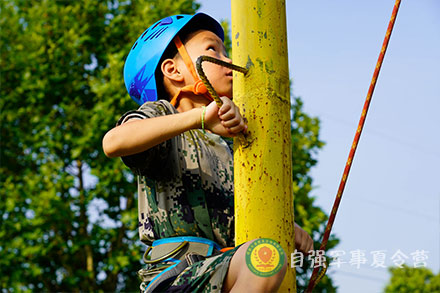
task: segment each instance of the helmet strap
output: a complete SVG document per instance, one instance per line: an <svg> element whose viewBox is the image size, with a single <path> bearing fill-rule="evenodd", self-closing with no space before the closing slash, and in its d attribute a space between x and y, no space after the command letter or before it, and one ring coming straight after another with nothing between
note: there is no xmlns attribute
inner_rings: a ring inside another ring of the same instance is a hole
<svg viewBox="0 0 440 293"><path fill-rule="evenodd" d="M202 95L208 99L209 101L213 101L213 99L210 95L206 87L202 81L197 74L192 61L186 49L181 41L179 36L175 35L174 42L178 51L182 58L186 66L195 80L195 84L185 86L178 91L171 100L170 102L174 107L179 103L180 95L183 92L192 93L198 95Z"/></svg>

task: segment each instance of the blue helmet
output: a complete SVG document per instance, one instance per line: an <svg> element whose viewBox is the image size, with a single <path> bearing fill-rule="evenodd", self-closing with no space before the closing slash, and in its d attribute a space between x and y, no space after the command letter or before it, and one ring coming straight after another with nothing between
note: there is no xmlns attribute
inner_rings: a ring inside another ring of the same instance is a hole
<svg viewBox="0 0 440 293"><path fill-rule="evenodd" d="M211 17L203 13L198 13L194 15L176 15L168 17L158 21L143 32L134 44L127 57L124 68L124 79L127 90L131 98L140 105L148 101L154 101L158 100L157 86L155 73L163 54L176 35L184 28L188 28L193 31L200 29L212 30L220 39L224 40L224 33L220 24Z"/></svg>

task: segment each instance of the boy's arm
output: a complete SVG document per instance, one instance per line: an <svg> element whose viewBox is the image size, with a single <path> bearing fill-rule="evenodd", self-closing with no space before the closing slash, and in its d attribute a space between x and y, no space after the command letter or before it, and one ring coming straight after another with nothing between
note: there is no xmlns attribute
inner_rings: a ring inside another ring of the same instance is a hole
<svg viewBox="0 0 440 293"><path fill-rule="evenodd" d="M103 139L103 150L108 157L118 157L131 155L142 152L184 132L191 129L199 128L201 124L201 108L196 108L185 112L157 117L144 119L129 120L124 124L117 126L106 133Z"/></svg>
<svg viewBox="0 0 440 293"><path fill-rule="evenodd" d="M201 116L203 113L203 108L194 108L190 110L176 114L168 115L145 119L129 120L121 125L117 126L106 133L103 139L103 150L108 157L121 157L136 154L145 151L190 129L197 129L201 127ZM225 97L220 97L223 101L223 106L219 109L214 101L208 105L205 112L205 128L219 135L232 137L247 128L239 111L239 110L231 100Z"/></svg>

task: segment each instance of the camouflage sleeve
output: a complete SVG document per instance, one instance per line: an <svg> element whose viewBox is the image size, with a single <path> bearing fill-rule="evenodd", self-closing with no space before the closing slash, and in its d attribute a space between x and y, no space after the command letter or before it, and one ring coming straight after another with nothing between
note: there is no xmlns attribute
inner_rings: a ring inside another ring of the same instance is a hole
<svg viewBox="0 0 440 293"><path fill-rule="evenodd" d="M166 161L167 154L171 148L172 140L168 140L160 144L143 152L127 156L121 158L125 165L129 167L135 175L142 175L152 178L157 172L157 166L163 166L162 162ZM116 125L120 125L132 119L146 119L161 116L172 114L172 113L163 103L159 102L149 102L144 104L137 110L128 112L121 116Z"/></svg>

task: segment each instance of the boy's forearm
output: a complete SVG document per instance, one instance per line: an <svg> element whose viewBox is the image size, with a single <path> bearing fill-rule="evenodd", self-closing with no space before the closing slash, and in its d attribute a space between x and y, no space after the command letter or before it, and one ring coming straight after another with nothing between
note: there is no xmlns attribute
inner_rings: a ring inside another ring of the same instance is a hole
<svg viewBox="0 0 440 293"><path fill-rule="evenodd" d="M118 157L130 155L142 152L152 147L176 136L188 130L193 129L200 128L201 122L201 108L196 108L189 111L181 113L139 120L128 122L114 128L107 132L103 139L103 150L108 157Z"/></svg>

